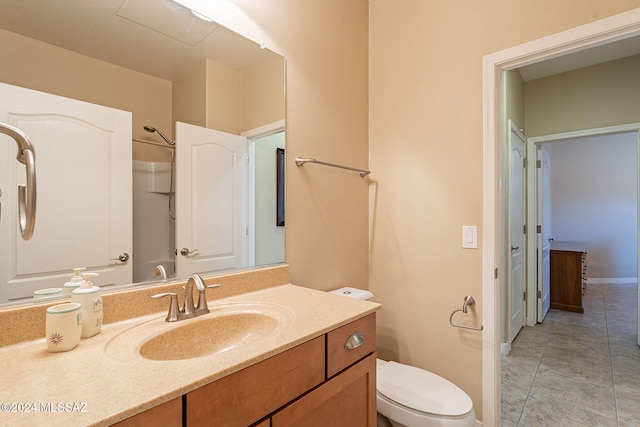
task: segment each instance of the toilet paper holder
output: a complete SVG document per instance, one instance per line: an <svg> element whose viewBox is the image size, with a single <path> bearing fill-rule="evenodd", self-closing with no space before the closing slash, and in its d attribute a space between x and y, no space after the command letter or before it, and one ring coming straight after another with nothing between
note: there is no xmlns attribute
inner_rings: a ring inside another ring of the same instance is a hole
<svg viewBox="0 0 640 427"><path fill-rule="evenodd" d="M483 331L483 326L477 327L462 325L453 323L453 317L457 312L461 312L466 314L468 311L468 306L475 304L475 299L471 296L465 296L464 299L463 307L459 309L455 309L451 314L449 318L449 322L451 326L459 328L468 329L479 331Z"/></svg>

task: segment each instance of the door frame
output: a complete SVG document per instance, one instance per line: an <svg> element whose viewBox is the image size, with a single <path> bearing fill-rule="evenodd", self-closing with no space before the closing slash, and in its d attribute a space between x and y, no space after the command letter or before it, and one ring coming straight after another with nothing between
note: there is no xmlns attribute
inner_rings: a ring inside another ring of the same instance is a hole
<svg viewBox="0 0 640 427"><path fill-rule="evenodd" d="M593 47L640 35L640 7L627 12L590 23L485 56L483 60L483 198L482 293L484 307L482 316L484 325L482 359L483 379L483 424L500 426L500 297L501 273L500 256L501 252L500 229L500 142L502 126L501 121L501 78L502 72Z"/></svg>
<svg viewBox="0 0 640 427"><path fill-rule="evenodd" d="M558 133L528 138L527 143L528 156L534 155L538 145L577 138L635 132L640 134L640 122L636 122L627 124L587 129L576 131ZM537 269L528 268L527 289L527 295L532 296L527 298L527 303L532 312L531 316L527 315L527 325L532 326L536 324L537 300L535 296L537 289ZM535 175L527 183L528 214L527 223L532 224L529 228L531 233L535 233L534 226L537 225L537 200ZM536 251L536 244L535 239L529 239L529 249L527 262L528 266L537 266L536 253L532 254L531 251ZM640 186L638 186L638 192L637 196L638 202L638 212L640 212ZM636 151L640 154L640 146L638 144L639 136L636 143ZM638 172L640 170L640 157L637 161ZM640 246L640 234L637 238ZM532 168L534 175L535 170ZM638 249L640 254L640 247Z"/></svg>

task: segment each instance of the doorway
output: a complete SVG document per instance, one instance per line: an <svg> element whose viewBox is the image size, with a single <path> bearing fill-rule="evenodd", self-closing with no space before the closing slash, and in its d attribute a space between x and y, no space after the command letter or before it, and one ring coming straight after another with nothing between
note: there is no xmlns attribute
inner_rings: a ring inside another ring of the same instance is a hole
<svg viewBox="0 0 640 427"><path fill-rule="evenodd" d="M483 299L485 306L483 313L483 321L485 328L483 339L483 422L487 425L500 425L500 292L502 268L500 261L501 248L500 233L500 200L499 163L501 126L500 121L501 100L500 85L500 76L503 71L573 53L601 45L626 39L640 35L640 8L560 33L532 42L489 55L484 58L484 102L483 169L484 173L483 188L483 225L484 229L483 250Z"/></svg>
<svg viewBox="0 0 640 427"><path fill-rule="evenodd" d="M583 241L588 243L587 273L592 283L636 283L638 272L638 187L635 179L638 174L638 134L639 123L529 138L528 154L532 157L537 154L540 167L529 171L528 194L528 223L540 227L530 248L532 252L527 261L529 306L526 324L531 326L541 322L549 307L548 291L549 281L542 280L548 276L548 248L551 241ZM544 182L542 172L547 166L546 178L553 182ZM540 160L541 153L546 153L547 160ZM547 191L540 191L542 187L547 187Z"/></svg>

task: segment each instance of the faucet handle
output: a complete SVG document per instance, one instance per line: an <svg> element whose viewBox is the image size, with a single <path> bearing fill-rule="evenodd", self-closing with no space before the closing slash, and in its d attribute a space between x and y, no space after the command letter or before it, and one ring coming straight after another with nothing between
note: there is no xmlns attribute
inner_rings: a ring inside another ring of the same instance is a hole
<svg viewBox="0 0 640 427"><path fill-rule="evenodd" d="M179 310L177 298L177 294L173 292L166 292L168 293L163 293L150 296L155 299L165 297L171 297L170 304L167 316L165 319L168 322L173 322L178 320L178 314Z"/></svg>
<svg viewBox="0 0 640 427"><path fill-rule="evenodd" d="M212 284L210 285L205 285L203 288L199 289L198 304L197 303L196 313L197 315L204 314L208 313L209 311L206 298L206 289L211 288L217 288L221 286L220 284Z"/></svg>

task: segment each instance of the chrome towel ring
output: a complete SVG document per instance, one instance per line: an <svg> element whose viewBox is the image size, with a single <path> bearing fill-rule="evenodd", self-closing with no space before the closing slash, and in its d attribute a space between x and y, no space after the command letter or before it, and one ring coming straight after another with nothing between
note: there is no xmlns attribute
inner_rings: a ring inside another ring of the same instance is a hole
<svg viewBox="0 0 640 427"><path fill-rule="evenodd" d="M28 240L32 237L35 225L36 203L36 197L37 193L36 188L35 151L29 139L25 133L18 129L5 123L0 122L0 133L6 134L14 139L18 145L18 151L17 160L26 166L26 185L18 185L18 203L19 215L18 219L22 237L24 240Z"/></svg>
<svg viewBox="0 0 640 427"><path fill-rule="evenodd" d="M461 325L453 323L453 317L457 312L461 312L466 314L468 311L468 306L475 304L475 299L471 296L465 296L463 306L461 309L457 309L452 312L449 318L449 322L451 326L459 328L468 329L479 331L483 331L483 326L477 327Z"/></svg>

